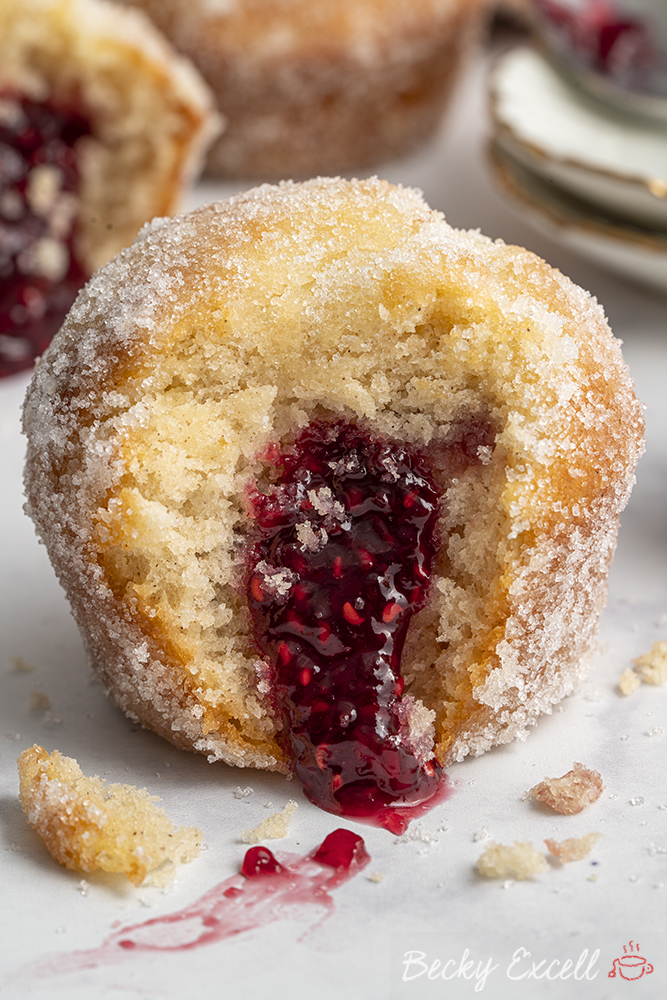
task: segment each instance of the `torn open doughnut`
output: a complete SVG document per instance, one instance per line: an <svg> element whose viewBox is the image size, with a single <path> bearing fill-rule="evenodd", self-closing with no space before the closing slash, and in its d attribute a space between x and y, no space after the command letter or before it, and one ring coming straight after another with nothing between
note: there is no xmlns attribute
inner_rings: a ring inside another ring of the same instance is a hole
<svg viewBox="0 0 667 1000"><path fill-rule="evenodd" d="M578 684L590 661L621 509L627 501L643 439L642 415L618 347L595 300L532 253L452 228L414 192L379 181L317 180L263 187L171 220L158 220L90 281L36 372L25 403L27 505L68 594L91 659L117 703L132 717L178 745L230 763L296 773L312 801L342 815L375 815L389 829L400 828L404 814L435 794L442 766L518 737Z"/></svg>
<svg viewBox="0 0 667 1000"><path fill-rule="evenodd" d="M81 286L94 270L131 241L146 220L177 210L185 185L190 181L216 131L212 99L196 71L170 47L144 15L101 0L4 0L0 6L0 377L33 365L64 318Z"/></svg>

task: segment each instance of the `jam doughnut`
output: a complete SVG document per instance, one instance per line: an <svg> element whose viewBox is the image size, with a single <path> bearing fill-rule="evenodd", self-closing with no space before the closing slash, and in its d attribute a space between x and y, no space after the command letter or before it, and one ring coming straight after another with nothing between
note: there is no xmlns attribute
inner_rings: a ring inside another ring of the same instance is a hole
<svg viewBox="0 0 667 1000"><path fill-rule="evenodd" d="M147 219L174 211L185 183L190 180L214 134L215 115L208 92L195 71L162 40L154 26L140 12L124 10L105 0L4 0L0 7L0 376L31 366L64 318L82 284L94 270L130 242Z"/></svg>
<svg viewBox="0 0 667 1000"><path fill-rule="evenodd" d="M379 181L316 180L265 186L172 220L157 220L89 282L35 373L25 404L27 505L67 593L91 658L109 692L130 716L177 745L232 764L296 772L311 800L340 815L381 814L383 824L434 795L443 765L519 737L578 684L590 662L621 510L627 501L643 440L643 418L618 347L595 300L526 250L453 229L414 192Z"/></svg>
<svg viewBox="0 0 667 1000"><path fill-rule="evenodd" d="M306 177L368 167L408 152L428 137L437 126L486 0L240 0L212 3L208 0L123 0L146 11L177 48L194 62L215 94L218 105L229 125L210 153L207 167L209 174L264 179Z"/></svg>

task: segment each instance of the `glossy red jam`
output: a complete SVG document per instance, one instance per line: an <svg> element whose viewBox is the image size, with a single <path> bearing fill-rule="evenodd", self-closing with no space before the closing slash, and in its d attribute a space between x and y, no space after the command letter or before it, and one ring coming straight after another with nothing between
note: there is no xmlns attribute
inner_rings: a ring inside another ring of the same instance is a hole
<svg viewBox="0 0 667 1000"><path fill-rule="evenodd" d="M392 807L423 802L436 793L441 769L430 751L412 743L409 724L410 700L404 700L400 661L410 619L424 603L436 550L436 529L440 496L426 459L406 447L381 441L352 424L320 422L307 427L275 463L283 469L279 484L252 497L259 539L254 548L248 594L259 647L271 656L275 667L275 693L286 720L295 772L310 800L331 812L348 816L373 816Z"/></svg>
<svg viewBox="0 0 667 1000"><path fill-rule="evenodd" d="M340 828L328 835L322 843L312 854L313 860L321 864L335 869L338 873L345 874L351 873L364 867L370 860L363 838L349 830Z"/></svg>
<svg viewBox="0 0 667 1000"><path fill-rule="evenodd" d="M79 181L76 146L78 140L90 131L88 123L78 114L0 93L1 110L0 117L0 377L31 367L35 357L42 353L61 324L86 278L74 254L76 204Z"/></svg>
<svg viewBox="0 0 667 1000"><path fill-rule="evenodd" d="M333 869L341 876L351 875L366 866L370 860L363 838L349 830L342 828L338 828L328 835L320 845L311 853L310 858L319 864ZM246 853L240 871L245 878L255 878L267 875L282 875L289 870L279 862L271 851L264 846L251 847Z"/></svg>
<svg viewBox="0 0 667 1000"><path fill-rule="evenodd" d="M285 870L269 849L263 846L257 846L249 849L246 853L241 869L241 874L248 878L266 875L273 875L281 873Z"/></svg>

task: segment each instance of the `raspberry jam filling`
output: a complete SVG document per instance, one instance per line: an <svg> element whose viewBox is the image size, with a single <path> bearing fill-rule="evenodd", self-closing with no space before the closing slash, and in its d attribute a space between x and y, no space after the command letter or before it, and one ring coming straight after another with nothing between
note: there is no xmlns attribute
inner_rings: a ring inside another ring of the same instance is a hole
<svg viewBox="0 0 667 1000"><path fill-rule="evenodd" d="M429 739L415 733L409 722L414 700L404 697L400 663L410 618L424 604L437 548L436 530L440 494L425 458L406 446L387 443L351 424L319 422L309 425L274 461L282 471L280 481L265 493L253 493L252 504L259 538L254 547L247 593L258 645L274 662L274 692L285 719L294 769L310 801L339 815L371 818L394 832L403 832L408 822L398 807L414 807L434 797L442 776Z"/></svg>
<svg viewBox="0 0 667 1000"><path fill-rule="evenodd" d="M6 376L31 366L35 357L42 353L61 324L86 278L73 253L79 175L75 145L79 139L91 131L88 124L79 114L0 93L0 376Z"/></svg>

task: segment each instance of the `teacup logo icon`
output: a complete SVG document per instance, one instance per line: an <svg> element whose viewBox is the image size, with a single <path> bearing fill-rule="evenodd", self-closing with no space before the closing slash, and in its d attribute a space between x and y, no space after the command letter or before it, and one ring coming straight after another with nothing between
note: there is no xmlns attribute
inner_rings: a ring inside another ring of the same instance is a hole
<svg viewBox="0 0 667 1000"><path fill-rule="evenodd" d="M638 954L639 945L630 941L628 946L624 946L624 950L625 954L621 957L614 959L612 968L608 974L608 978L614 978L618 974L623 978L627 980L636 980L653 972L653 966L642 956Z"/></svg>

